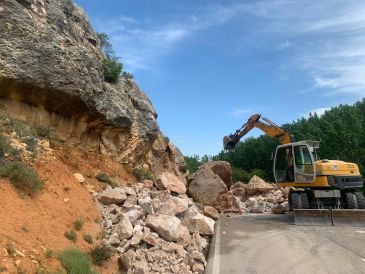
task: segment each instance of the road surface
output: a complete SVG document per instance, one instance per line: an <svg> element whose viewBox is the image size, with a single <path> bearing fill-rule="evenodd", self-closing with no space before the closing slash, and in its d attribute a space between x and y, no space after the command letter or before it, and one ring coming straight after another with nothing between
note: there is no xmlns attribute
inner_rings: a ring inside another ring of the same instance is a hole
<svg viewBox="0 0 365 274"><path fill-rule="evenodd" d="M348 274L365 273L365 228L302 226L294 226L291 215L254 215L228 218L222 215L211 249L214 256L209 258L207 270L208 274L241 274L245 273L254 274L286 273L291 274L296 273L327 274Z"/></svg>

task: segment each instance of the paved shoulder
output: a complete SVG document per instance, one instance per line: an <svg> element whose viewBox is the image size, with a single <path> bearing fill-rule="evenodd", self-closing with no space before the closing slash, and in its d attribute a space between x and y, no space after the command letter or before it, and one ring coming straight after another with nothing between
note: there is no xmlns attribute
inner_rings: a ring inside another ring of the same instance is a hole
<svg viewBox="0 0 365 274"><path fill-rule="evenodd" d="M233 274L251 273L256 274L283 273L315 273L322 274L329 273L333 274L340 273L365 273L365 233L357 228L333 227L320 227L298 226L292 225L291 215L255 215L229 218L222 216L220 222L219 235L215 240L217 246L212 246L215 250L213 267L211 261L208 268L212 270L208 273Z"/></svg>

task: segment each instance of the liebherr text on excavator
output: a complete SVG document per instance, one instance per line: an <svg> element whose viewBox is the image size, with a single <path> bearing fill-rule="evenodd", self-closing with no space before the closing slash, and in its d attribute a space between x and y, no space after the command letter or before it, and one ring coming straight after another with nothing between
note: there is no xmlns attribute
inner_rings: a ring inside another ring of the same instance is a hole
<svg viewBox="0 0 365 274"><path fill-rule="evenodd" d="M224 149L227 151L232 151L240 140L245 135L254 128L259 128L268 135L279 140L280 145L276 148L273 166L273 170L275 181L278 186L290 187L289 198L289 205L294 214L294 219L296 224L310 225L342 225L365 226L365 199L362 192L363 184L363 179L359 171L358 165L354 163L350 163L338 160L320 160L317 151L319 147L319 141L306 140L295 142L293 136L287 131L259 114L255 114L249 118L247 122L238 130L233 134L224 137Z"/></svg>

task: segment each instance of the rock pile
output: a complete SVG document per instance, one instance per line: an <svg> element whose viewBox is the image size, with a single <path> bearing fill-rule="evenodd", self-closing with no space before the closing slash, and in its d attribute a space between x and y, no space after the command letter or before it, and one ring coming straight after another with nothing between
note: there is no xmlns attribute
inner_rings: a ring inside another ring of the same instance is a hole
<svg viewBox="0 0 365 274"><path fill-rule="evenodd" d="M215 219L219 217L218 213L213 207L203 207L195 202L185 194L186 185L171 173L162 173L155 183L147 180L129 187L108 188L96 196L104 219L103 224L106 235L103 242L114 249L119 257L118 261L121 269L126 273L204 273L206 262L205 258L210 237L214 232Z"/></svg>
<svg viewBox="0 0 365 274"><path fill-rule="evenodd" d="M190 196L197 202L207 206L211 206L223 213L262 213L266 212L279 213L285 213L288 209L287 197L288 195L288 189L280 188L274 185L267 183L262 179L256 175L252 177L248 184L239 183L232 185L232 172L229 163L220 161L218 162L210 162L200 167L200 169L188 179L189 184L188 188Z"/></svg>
<svg viewBox="0 0 365 274"><path fill-rule="evenodd" d="M248 184L241 183L239 182L232 186L231 191L232 194L239 198L240 202L240 206L243 211L247 213L262 213L266 212L270 213L281 214L286 212L289 210L288 203L288 189L278 187L267 183L259 177L255 175Z"/></svg>

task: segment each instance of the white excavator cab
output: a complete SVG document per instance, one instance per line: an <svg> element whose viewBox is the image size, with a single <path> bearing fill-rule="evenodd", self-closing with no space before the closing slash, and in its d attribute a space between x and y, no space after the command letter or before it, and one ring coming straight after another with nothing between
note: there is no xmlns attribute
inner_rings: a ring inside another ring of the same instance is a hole
<svg viewBox="0 0 365 274"><path fill-rule="evenodd" d="M313 183L316 178L316 167L315 162L317 159L316 150L319 146L319 141L301 141L299 142L291 143L283 145L277 146L275 153L273 169L276 183L283 183L287 182L292 183Z"/></svg>

